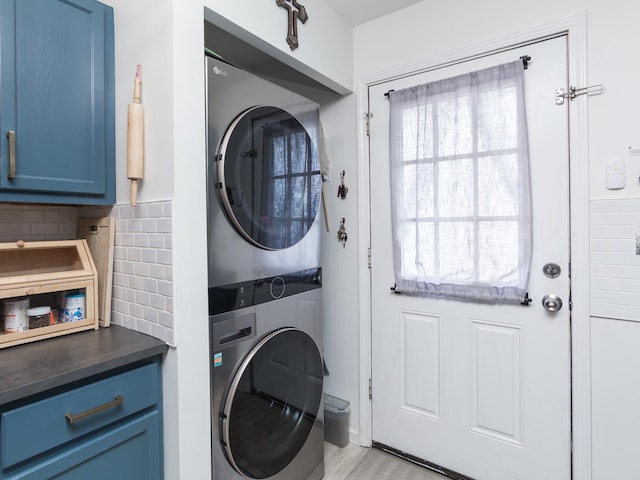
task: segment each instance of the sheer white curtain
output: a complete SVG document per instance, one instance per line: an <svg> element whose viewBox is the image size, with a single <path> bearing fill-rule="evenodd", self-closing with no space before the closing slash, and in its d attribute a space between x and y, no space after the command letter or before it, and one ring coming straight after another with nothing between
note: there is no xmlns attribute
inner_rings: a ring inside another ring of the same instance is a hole
<svg viewBox="0 0 640 480"><path fill-rule="evenodd" d="M391 110L390 139L392 216L396 291L418 294L506 303L523 301L529 276L532 249L531 194L522 61L514 62L390 93Z"/></svg>

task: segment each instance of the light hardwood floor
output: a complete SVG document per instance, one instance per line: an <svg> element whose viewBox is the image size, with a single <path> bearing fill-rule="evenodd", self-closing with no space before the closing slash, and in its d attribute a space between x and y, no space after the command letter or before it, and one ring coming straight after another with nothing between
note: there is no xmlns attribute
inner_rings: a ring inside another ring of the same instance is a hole
<svg viewBox="0 0 640 480"><path fill-rule="evenodd" d="M368 448L360 446L354 443L349 442L345 448L339 448L332 444L325 442L324 456L325 460L325 474L322 480L345 480L347 476L358 463L363 456L367 453ZM443 480L448 480L447 477L439 475L430 471L429 478L437 478Z"/></svg>
<svg viewBox="0 0 640 480"><path fill-rule="evenodd" d="M324 480L345 480L346 477L359 461L366 453L368 449L350 442L346 447L340 448L325 441L325 471Z"/></svg>

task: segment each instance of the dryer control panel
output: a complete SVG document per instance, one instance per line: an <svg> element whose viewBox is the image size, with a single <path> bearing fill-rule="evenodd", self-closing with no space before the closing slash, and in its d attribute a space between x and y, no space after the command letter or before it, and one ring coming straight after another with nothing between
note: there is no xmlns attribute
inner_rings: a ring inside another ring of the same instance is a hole
<svg viewBox="0 0 640 480"><path fill-rule="evenodd" d="M249 281L209 288L209 315L213 315L261 304L321 287L321 268L312 269Z"/></svg>

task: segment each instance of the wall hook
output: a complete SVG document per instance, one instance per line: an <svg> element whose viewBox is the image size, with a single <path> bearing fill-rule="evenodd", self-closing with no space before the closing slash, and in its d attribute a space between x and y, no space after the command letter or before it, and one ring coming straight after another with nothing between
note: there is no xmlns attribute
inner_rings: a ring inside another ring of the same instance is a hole
<svg viewBox="0 0 640 480"><path fill-rule="evenodd" d="M338 241L342 242L343 246L344 249L348 238L345 227L345 218L343 217L340 222L340 224L337 235Z"/></svg>
<svg viewBox="0 0 640 480"><path fill-rule="evenodd" d="M337 196L342 199L345 199L347 195L349 189L348 188L344 182L345 172L344 170L340 173L341 181L341 182L338 188L338 194Z"/></svg>

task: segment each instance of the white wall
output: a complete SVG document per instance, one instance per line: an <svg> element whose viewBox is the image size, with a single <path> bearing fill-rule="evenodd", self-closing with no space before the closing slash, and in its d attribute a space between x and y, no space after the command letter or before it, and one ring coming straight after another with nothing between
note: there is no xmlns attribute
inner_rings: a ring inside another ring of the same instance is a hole
<svg viewBox="0 0 640 480"><path fill-rule="evenodd" d="M117 166L116 203L127 203L129 198L129 183L126 178L127 124L127 105L133 101L133 88L137 64L142 66L142 101L145 111L145 178L139 185L138 200L144 202L172 199L174 190L172 176L165 174L173 169L172 147L174 142L172 135L160 134L155 132L170 132L173 128L173 99L168 93L172 88L173 81L172 32L169 28L172 14L171 2L167 0L142 0L131 2L120 0L107 0L103 2L114 7L115 27L116 119L116 160Z"/></svg>
<svg viewBox="0 0 640 480"><path fill-rule="evenodd" d="M355 116L355 95L341 99L321 106L321 116L328 154L331 163L330 180L324 184L329 232L323 228L323 291L325 358L330 374L325 380L324 391L330 394L349 401L351 405L350 422L351 440L357 442L359 438L359 397L358 390L359 368L359 314L357 296L353 293L358 281L358 245L359 239L358 226L358 194L354 142L359 133ZM345 185L350 189L345 199L338 198L337 193L341 171L345 171ZM344 247L336 238L341 218L345 218L345 227L348 239Z"/></svg>
<svg viewBox="0 0 640 480"><path fill-rule="evenodd" d="M275 58L281 60L342 94L349 93L352 85L352 29L346 22L320 0L309 0L301 3L306 7L308 19L305 24L298 23L298 32L299 46L293 53L286 42L288 17L284 8L277 8L274 1L249 0L241 3L225 0L206 0L205 5L212 12L205 12L205 18L251 44L255 44Z"/></svg>

